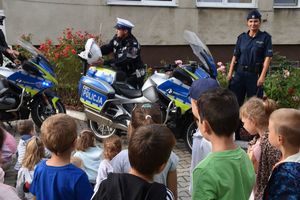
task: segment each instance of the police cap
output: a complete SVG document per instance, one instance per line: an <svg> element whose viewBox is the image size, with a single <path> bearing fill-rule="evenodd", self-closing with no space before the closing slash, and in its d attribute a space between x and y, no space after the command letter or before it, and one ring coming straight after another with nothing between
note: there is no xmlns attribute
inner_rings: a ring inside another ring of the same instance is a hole
<svg viewBox="0 0 300 200"><path fill-rule="evenodd" d="M134 26L134 24L129 21L125 19L119 18L117 18L117 23L114 27L117 29L122 29L131 30Z"/></svg>
<svg viewBox="0 0 300 200"><path fill-rule="evenodd" d="M255 9L253 10L252 10L248 13L247 18L247 20L252 19L257 19L261 20L261 14Z"/></svg>

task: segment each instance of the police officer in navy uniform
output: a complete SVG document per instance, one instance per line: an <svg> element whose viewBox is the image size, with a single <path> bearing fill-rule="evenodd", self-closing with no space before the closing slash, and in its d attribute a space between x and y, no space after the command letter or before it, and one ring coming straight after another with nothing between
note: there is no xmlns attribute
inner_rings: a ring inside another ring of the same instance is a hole
<svg viewBox="0 0 300 200"><path fill-rule="evenodd" d="M262 89L269 66L273 55L272 46L271 35L264 31L260 31L261 19L261 14L256 10L251 10L247 17L247 25L249 29L248 32L241 33L238 37L227 78L229 81L229 87L236 95L240 106L243 104L246 94L248 98L255 95L259 97L263 97L263 91ZM235 71L234 77L233 75L233 71Z"/></svg>
<svg viewBox="0 0 300 200"><path fill-rule="evenodd" d="M117 24L115 25L116 33L112 40L108 44L101 46L101 50L103 55L107 55L113 53L114 57L113 59L104 61L104 65L108 65L112 66L116 70L120 70L126 73L127 77L127 83L136 88L137 89L141 89L145 75L145 68L143 63L141 59L140 52L141 50L140 45L137 40L133 35L131 31L134 26L131 22L125 19L117 18Z"/></svg>
<svg viewBox="0 0 300 200"><path fill-rule="evenodd" d="M15 50L10 49L7 44L5 38L4 34L1 28L0 31L0 66L2 66L3 62L3 55L4 55L10 60L13 62L19 56L19 52ZM0 16L0 25L3 25L3 20L7 17L3 16Z"/></svg>

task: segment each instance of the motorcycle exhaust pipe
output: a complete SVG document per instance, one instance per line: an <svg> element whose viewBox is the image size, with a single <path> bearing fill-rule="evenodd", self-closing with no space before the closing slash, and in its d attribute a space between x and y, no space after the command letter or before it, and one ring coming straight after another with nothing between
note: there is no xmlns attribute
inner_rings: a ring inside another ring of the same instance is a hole
<svg viewBox="0 0 300 200"><path fill-rule="evenodd" d="M110 119L100 114L94 112L88 109L85 109L85 113L87 118L88 119L92 121L94 121L103 125L112 127L113 128L119 129L125 131L127 131L128 127L124 125L119 123L115 123Z"/></svg>

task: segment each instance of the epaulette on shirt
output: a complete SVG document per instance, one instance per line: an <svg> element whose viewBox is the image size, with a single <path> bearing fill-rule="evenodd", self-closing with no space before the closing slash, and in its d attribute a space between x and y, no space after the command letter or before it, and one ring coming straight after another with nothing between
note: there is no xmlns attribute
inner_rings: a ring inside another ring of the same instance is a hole
<svg viewBox="0 0 300 200"><path fill-rule="evenodd" d="M269 33L265 31L260 31L265 34L269 37L272 37Z"/></svg>
<svg viewBox="0 0 300 200"><path fill-rule="evenodd" d="M239 38L248 33L246 32L241 33L238 37Z"/></svg>

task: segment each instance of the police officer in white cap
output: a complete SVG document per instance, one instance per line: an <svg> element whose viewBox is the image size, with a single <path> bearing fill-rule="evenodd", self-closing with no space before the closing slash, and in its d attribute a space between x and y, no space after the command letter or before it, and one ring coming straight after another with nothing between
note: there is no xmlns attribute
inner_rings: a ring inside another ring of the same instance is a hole
<svg viewBox="0 0 300 200"><path fill-rule="evenodd" d="M127 83L138 89L142 87L145 74L145 68L140 55L140 46L136 38L132 35L131 31L134 26L130 21L121 18L117 18L117 24L115 25L116 33L112 40L108 44L101 46L101 50L103 55L107 55L113 53L114 57L113 59L104 61L104 65L109 65L113 67L118 70L125 72L127 76Z"/></svg>

